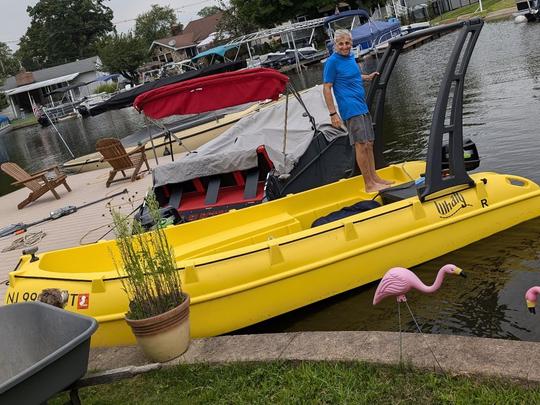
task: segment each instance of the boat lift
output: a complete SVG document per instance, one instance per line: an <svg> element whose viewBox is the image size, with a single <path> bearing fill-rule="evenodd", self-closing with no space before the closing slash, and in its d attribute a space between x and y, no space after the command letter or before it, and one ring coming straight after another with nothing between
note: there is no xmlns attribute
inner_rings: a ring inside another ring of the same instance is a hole
<svg viewBox="0 0 540 405"><path fill-rule="evenodd" d="M223 47L230 49L237 47L237 51L234 60L238 58L241 46L245 44L247 49L250 60L253 60L253 56L251 46L250 47L251 42L263 39L267 39L270 37L284 34L288 45L294 49L296 62L295 63L297 71L300 72L300 63L297 50L294 32L302 30L311 29L311 34L308 42L311 43L315 33L315 29L323 26L325 18L319 18L317 19L309 20L290 24L259 31L241 36L226 43Z"/></svg>

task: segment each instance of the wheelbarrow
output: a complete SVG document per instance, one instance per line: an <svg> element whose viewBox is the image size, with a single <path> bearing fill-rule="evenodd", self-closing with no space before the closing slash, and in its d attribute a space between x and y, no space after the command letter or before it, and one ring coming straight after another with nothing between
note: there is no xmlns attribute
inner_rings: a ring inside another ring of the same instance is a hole
<svg viewBox="0 0 540 405"><path fill-rule="evenodd" d="M70 312L39 302L26 302L0 307L0 404L42 404L57 393L66 389L86 374L87 369L91 334L98 328L95 319Z"/></svg>

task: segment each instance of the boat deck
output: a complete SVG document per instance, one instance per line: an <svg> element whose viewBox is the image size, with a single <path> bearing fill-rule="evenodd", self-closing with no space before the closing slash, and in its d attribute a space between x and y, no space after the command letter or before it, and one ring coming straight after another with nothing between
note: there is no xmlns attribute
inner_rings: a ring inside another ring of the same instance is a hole
<svg viewBox="0 0 540 405"><path fill-rule="evenodd" d="M38 253L47 251L72 247L95 242L101 238L106 240L114 238L114 231L103 236L110 228L112 220L109 211L111 206L125 214L131 213L141 202L152 183L152 175L148 172L142 173L142 178L132 183L129 179L112 183L109 189L104 186L110 169L103 169L67 176L67 182L72 190L69 194L62 185L56 189L62 199L56 200L50 191L21 210L17 210L17 204L28 196L29 189L24 188L0 197L0 228L13 224L22 223L29 224L48 217L50 212L66 206L80 206L118 193L127 188L128 192L85 207L72 214L32 226L23 234L0 237L0 305L3 305L7 285L8 273L14 269L17 264L23 249L34 246L40 247ZM40 231L46 235L35 244L25 246L23 242L29 242L40 237ZM160 157L159 163L171 162L169 157ZM151 168L157 166L150 154L149 161ZM13 245L18 245L12 250L4 251ZM118 173L117 178L122 177Z"/></svg>

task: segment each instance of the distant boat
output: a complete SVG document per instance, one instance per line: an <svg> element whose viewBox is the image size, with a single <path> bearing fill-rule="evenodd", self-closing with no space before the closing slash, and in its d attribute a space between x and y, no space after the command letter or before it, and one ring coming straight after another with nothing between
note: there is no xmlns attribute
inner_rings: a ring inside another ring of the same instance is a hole
<svg viewBox="0 0 540 405"><path fill-rule="evenodd" d="M327 50L319 51L312 46L295 49L288 49L283 52L270 53L262 56L260 66L263 67L267 67L277 69L290 65L296 64L296 55L298 55L298 62L305 64L311 61L316 61L327 55Z"/></svg>
<svg viewBox="0 0 540 405"><path fill-rule="evenodd" d="M128 151L134 149L139 143L145 144L145 148L149 156L153 156L154 150L157 156L165 156L194 150L233 126L238 120L260 109L260 104L252 104L233 109L211 112L181 119L165 125L167 130L145 128L123 139L122 142ZM103 160L99 151L78 157L63 163L62 168L65 172L78 173L101 169L109 167L108 163ZM170 141L168 131L183 142L181 144L175 140ZM148 138L152 137L153 144Z"/></svg>
<svg viewBox="0 0 540 405"><path fill-rule="evenodd" d="M429 22L420 22L418 23L413 23L408 25L402 26L400 28L403 35L404 35L421 30L431 27Z"/></svg>
<svg viewBox="0 0 540 405"><path fill-rule="evenodd" d="M232 209L239 209L323 185L347 177L351 171L352 151L347 132L331 126L320 84L295 95L291 86L288 90L291 99L286 103L284 98L242 119L232 127L190 154L177 161L161 165L153 170L153 187L158 200L163 207L170 207L178 212L177 219L186 222L224 213ZM247 101L265 100L272 88L274 94L283 94L287 76L267 68L255 68L202 79L195 83L185 82L185 87L175 88L171 85L156 91L166 92L165 98L148 92L135 101L135 106L147 111L150 106L161 117L168 116L165 105L176 106L170 112L177 114L186 108L200 112L216 107L211 96L201 96L201 92L221 92L231 95L225 100L216 100L219 106L241 105ZM205 89L195 93L192 88ZM146 213L144 206L140 213Z"/></svg>
<svg viewBox="0 0 540 405"><path fill-rule="evenodd" d="M334 32L338 29L347 29L351 31L354 51L358 55L362 55L372 50L393 38L401 35L401 29L399 20L392 18L387 21L379 21L371 19L367 11L360 9L347 11L328 17L324 21L324 26L330 39L325 43L330 54L333 54L333 46Z"/></svg>
<svg viewBox="0 0 540 405"><path fill-rule="evenodd" d="M12 126L8 117L3 115L0 115L0 135L2 135L11 131L12 130Z"/></svg>

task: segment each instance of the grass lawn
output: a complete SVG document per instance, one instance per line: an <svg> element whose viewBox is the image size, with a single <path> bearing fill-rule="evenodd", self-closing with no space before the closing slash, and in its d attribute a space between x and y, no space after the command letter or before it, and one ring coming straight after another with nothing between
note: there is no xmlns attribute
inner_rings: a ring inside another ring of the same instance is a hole
<svg viewBox="0 0 540 405"><path fill-rule="evenodd" d="M455 377L415 370L407 367L379 366L359 363L300 362L272 362L213 366L205 365L180 366L156 371L112 384L85 388L79 392L84 405L97 404L229 404L342 404L524 404L540 403L540 385L520 383L497 379ZM49 404L64 404L68 398L67 392L55 397Z"/></svg>
<svg viewBox="0 0 540 405"><path fill-rule="evenodd" d="M26 118L22 119L16 119L11 122L12 123L13 129L16 129L37 124L37 120L35 116L33 115L27 115Z"/></svg>
<svg viewBox="0 0 540 405"><path fill-rule="evenodd" d="M483 10L485 10L481 13L472 14L479 8L479 4L475 3L470 5L453 10L431 20L431 23L438 23L445 20L454 19L460 16L464 15L471 14L470 17L476 16L480 16L484 17L486 15L490 12L496 11L508 8L516 8L515 0L482 0Z"/></svg>

